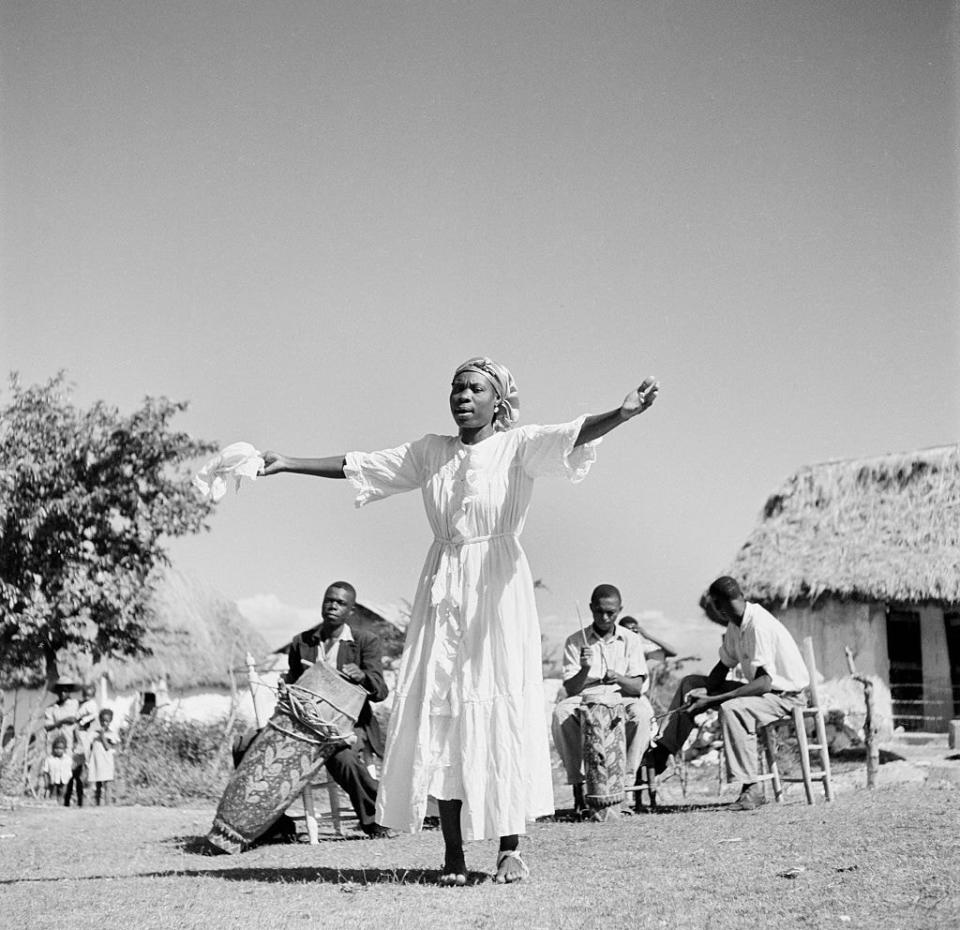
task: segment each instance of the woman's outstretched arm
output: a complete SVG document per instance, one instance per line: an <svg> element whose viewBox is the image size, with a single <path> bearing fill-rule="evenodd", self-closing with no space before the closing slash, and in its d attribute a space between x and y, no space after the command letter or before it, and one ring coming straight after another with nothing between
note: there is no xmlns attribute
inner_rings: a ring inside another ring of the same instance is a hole
<svg viewBox="0 0 960 930"><path fill-rule="evenodd" d="M651 375L627 395L620 407L603 414L586 416L574 446L579 446L600 438L618 426L648 409L655 402L659 389L659 382Z"/></svg>
<svg viewBox="0 0 960 930"><path fill-rule="evenodd" d="M278 454L272 451L265 451L263 455L264 465L261 475L268 476L284 473L299 474L338 479L345 478L344 470L345 456L341 455L316 458L295 458Z"/></svg>

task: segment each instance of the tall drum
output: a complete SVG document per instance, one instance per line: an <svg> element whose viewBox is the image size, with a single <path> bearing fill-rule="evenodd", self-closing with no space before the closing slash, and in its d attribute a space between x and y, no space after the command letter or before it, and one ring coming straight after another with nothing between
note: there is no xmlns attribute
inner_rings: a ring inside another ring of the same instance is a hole
<svg viewBox="0 0 960 930"><path fill-rule="evenodd" d="M276 711L247 751L224 791L208 839L214 845L228 853L241 852L266 831L301 792L313 775L332 754L354 739L353 727L367 697L364 690L343 678L338 672L321 662L311 667L293 684L282 687Z"/></svg>
<svg viewBox="0 0 960 930"><path fill-rule="evenodd" d="M619 814L619 805L624 801L624 776L626 765L626 743L623 706L619 703L611 704L587 700L580 706L582 744L585 778L585 801L596 813L597 819L612 819Z"/></svg>

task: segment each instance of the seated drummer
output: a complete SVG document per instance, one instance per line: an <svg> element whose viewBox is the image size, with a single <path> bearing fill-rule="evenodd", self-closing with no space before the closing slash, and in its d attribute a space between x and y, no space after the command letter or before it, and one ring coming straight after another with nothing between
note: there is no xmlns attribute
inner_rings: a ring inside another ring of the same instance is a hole
<svg viewBox="0 0 960 930"><path fill-rule="evenodd" d="M367 691L368 695L357 721L357 735L375 755L382 757L384 746L383 736L369 704L384 700L389 692L382 673L382 645L378 636L372 632L352 628L349 623L355 612L356 593L352 584L337 580L326 589L321 609L322 623L294 637L288 653L289 666L288 683L294 683L311 664L322 661L337 669L347 678ZM371 776L357 750L363 747L359 742L333 754L325 763L329 774L349 796L364 833L373 838L396 836L395 832L375 823L377 783Z"/></svg>
<svg viewBox="0 0 960 930"><path fill-rule="evenodd" d="M592 624L568 637L565 643L563 668L565 696L555 705L552 723L553 738L565 770L568 784L573 786L575 810L585 810L579 706L586 701L623 705L627 748L625 785L633 785L642 758L650 740L653 715L652 707L643 693L647 670L642 639L634 633L616 624L622 607L620 592L615 586L603 584L594 588L589 605L593 619Z"/></svg>

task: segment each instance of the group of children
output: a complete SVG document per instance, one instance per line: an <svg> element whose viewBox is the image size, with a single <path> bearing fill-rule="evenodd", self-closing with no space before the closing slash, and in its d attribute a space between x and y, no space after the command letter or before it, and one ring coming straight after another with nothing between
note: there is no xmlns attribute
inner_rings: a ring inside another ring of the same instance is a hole
<svg viewBox="0 0 960 930"><path fill-rule="evenodd" d="M45 713L44 724L49 743L49 751L41 770L46 796L69 806L75 793L77 806L83 806L84 788L86 782L95 785L95 801L97 805L109 804L109 787L115 776L115 753L120 738L113 722L114 714L110 708L99 709L94 699L95 689L89 685L82 688L82 700L78 702L71 695L78 687L66 679L61 679L53 686L58 700Z"/></svg>

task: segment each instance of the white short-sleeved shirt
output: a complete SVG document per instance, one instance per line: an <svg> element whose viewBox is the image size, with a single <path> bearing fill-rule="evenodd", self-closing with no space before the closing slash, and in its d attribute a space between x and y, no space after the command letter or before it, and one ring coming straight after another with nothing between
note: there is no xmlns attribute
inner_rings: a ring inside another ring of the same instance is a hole
<svg viewBox="0 0 960 930"><path fill-rule="evenodd" d="M65 755L58 757L51 755L44 760L41 772L48 777L50 784L57 785L64 785L68 784L72 776L73 770L73 761L71 755Z"/></svg>
<svg viewBox="0 0 960 930"><path fill-rule="evenodd" d="M727 625L719 652L720 661L729 669L739 666L746 681L753 681L760 666L771 676L772 690L780 692L798 692L809 685L809 677L806 666L796 642L783 624L758 604L747 602L741 626L731 623Z"/></svg>
<svg viewBox="0 0 960 930"><path fill-rule="evenodd" d="M580 651L584 644L590 647L592 655L585 685L580 695L592 697L620 695L617 685L605 684L601 680L608 671L629 677L648 676L648 670L641 637L619 626L615 627L610 637L606 639L600 638L591 625L567 638L564 645L563 668L562 674L565 681L580 672Z"/></svg>

